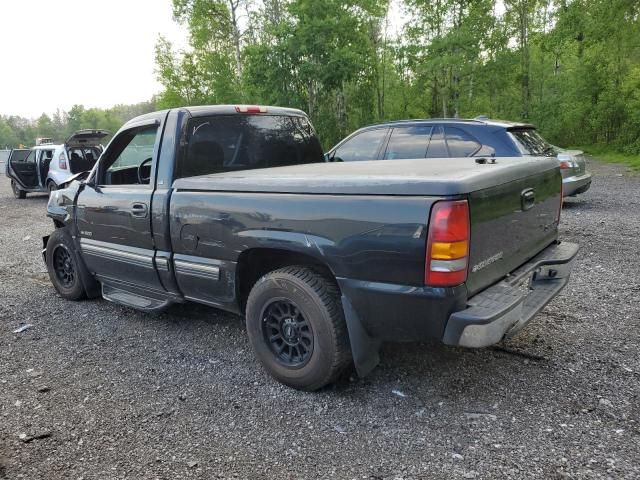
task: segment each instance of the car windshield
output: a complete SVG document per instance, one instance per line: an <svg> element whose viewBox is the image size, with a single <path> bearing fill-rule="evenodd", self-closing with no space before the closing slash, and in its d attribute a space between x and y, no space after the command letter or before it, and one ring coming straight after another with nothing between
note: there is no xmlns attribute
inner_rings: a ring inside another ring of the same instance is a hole
<svg viewBox="0 0 640 480"><path fill-rule="evenodd" d="M517 145L523 154L531 155L554 156L560 152L550 144L534 129L515 129L510 131L510 133L514 139Z"/></svg>

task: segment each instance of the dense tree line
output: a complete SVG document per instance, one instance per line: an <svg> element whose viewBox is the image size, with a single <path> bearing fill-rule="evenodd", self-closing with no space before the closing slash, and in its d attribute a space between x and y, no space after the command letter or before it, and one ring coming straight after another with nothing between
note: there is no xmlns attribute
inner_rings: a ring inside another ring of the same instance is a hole
<svg viewBox="0 0 640 480"><path fill-rule="evenodd" d="M132 105L118 105L108 109L86 108L81 105L75 105L67 112L58 111L52 116L43 113L38 119L34 120L18 116L6 116L0 115L0 148L31 147L34 143L36 138L40 137L51 138L58 143L64 141L71 133L81 129L91 128L96 129L105 129L114 134L123 123L136 116L156 110L155 100Z"/></svg>
<svg viewBox="0 0 640 480"><path fill-rule="evenodd" d="M310 114L326 147L359 126L383 120L426 117L471 117L482 114L497 118L528 121L538 125L547 137L559 144L603 144L632 153L640 153L640 3L636 0L403 0L399 6L405 19L397 29L398 17L388 0L173 0L175 20L188 27L191 42L187 51L177 51L166 39L159 40L156 50L157 73L164 88L157 101L162 108L186 104L247 103L272 104L302 108Z"/></svg>
<svg viewBox="0 0 640 480"><path fill-rule="evenodd" d="M77 128L105 128L115 132L125 120L154 109L196 104L249 103L298 107L309 113L326 147L354 129L374 122L403 118L488 116L494 118L528 121L537 125L548 138L559 145L602 145L627 153L640 153L640 0L173 0L174 18L189 30L189 47L181 51L161 37L156 46L157 76L165 89L153 101L131 106L118 106L105 110L75 106L70 110L32 120L0 115L0 146L32 145L36 137L48 136L60 140Z"/></svg>

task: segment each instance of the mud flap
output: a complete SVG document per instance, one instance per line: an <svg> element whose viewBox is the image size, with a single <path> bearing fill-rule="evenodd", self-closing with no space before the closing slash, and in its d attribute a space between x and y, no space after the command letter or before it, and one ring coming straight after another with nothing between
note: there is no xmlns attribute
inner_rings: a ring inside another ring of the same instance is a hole
<svg viewBox="0 0 640 480"><path fill-rule="evenodd" d="M379 351L381 345L381 341L370 337L364 328L356 312L348 298L342 295L341 299L348 331L353 360L358 376L363 377L367 376L380 362Z"/></svg>

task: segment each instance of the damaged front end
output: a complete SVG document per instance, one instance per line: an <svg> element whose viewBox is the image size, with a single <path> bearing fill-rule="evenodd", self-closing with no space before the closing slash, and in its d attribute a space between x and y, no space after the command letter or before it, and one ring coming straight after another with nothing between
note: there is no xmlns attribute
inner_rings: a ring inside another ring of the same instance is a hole
<svg viewBox="0 0 640 480"><path fill-rule="evenodd" d="M75 200L84 183L76 179L72 179L61 186L66 187L51 192L49 198L47 206L47 216L52 219L56 228L72 227L74 212ZM43 244L42 249L42 256L46 264L46 251L48 242L50 235L42 237Z"/></svg>

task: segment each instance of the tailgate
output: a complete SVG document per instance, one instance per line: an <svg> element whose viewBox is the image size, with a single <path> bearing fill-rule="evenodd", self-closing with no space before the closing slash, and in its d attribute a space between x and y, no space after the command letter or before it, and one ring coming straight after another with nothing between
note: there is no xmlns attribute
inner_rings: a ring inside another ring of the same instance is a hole
<svg viewBox="0 0 640 480"><path fill-rule="evenodd" d="M556 239L561 201L561 176L559 168L545 169L544 171L534 172L530 175L504 184L471 193L469 199L471 230L469 260L469 270L467 284L469 296L474 294L499 280L533 257Z"/></svg>

